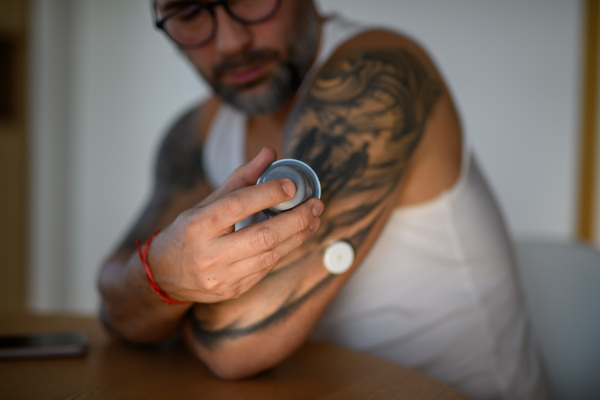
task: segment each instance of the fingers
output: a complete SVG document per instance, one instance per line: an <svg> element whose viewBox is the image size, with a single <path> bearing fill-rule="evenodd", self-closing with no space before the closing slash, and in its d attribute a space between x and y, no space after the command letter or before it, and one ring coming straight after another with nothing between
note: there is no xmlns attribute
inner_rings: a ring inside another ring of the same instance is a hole
<svg viewBox="0 0 600 400"><path fill-rule="evenodd" d="M275 150L269 147L264 147L251 161L239 167L230 175L225 183L218 189L219 197L239 189L256 184L259 177L266 168L277 159L277 156Z"/></svg>
<svg viewBox="0 0 600 400"><path fill-rule="evenodd" d="M193 284L194 289L189 291L189 299L194 301L207 303L226 300L238 297L247 291L257 283L276 266L280 263L282 259L300 246L318 228L320 221L319 217L323 210L323 203L319 200L314 198L292 210L257 224L248 226L240 230L221 237L213 242L213 246L203 253L203 263L190 265L204 266L200 270L201 285ZM192 282L200 282L195 278Z"/></svg>
<svg viewBox="0 0 600 400"><path fill-rule="evenodd" d="M269 181L260 184L242 188L234 191L206 206L206 212L213 216L212 221L214 225L211 230L216 234L230 233L230 227L249 216L254 214L260 211L291 199L294 195L296 190L294 183L289 179L283 178Z"/></svg>
<svg viewBox="0 0 600 400"><path fill-rule="evenodd" d="M227 262L234 264L240 260L254 258L252 266L246 273L252 273L261 269L275 266L282 258L304 242L309 235L318 228L320 222L319 217L323 210L323 204L320 200L313 198L294 209L257 224L250 225L238 231L222 237L220 243L222 254L227 254L230 258Z"/></svg>
<svg viewBox="0 0 600 400"><path fill-rule="evenodd" d="M282 259L296 249L317 229L320 221L316 217L314 223L301 231L291 235L267 251L261 252L253 256L237 261L230 266L230 274L233 276L241 276L240 280L231 286L229 291L222 294L222 298L214 301L236 298L242 295L254 286L279 264Z"/></svg>
<svg viewBox="0 0 600 400"><path fill-rule="evenodd" d="M264 147L257 155L254 159L237 170L232 175L233 180L236 181L239 187L243 187L255 184L265 169L277 159L277 155L274 149L270 147Z"/></svg>

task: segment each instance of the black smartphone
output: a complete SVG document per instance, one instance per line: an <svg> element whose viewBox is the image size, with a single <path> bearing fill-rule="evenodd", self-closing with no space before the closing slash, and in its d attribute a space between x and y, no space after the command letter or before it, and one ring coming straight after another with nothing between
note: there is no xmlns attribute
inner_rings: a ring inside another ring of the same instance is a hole
<svg viewBox="0 0 600 400"><path fill-rule="evenodd" d="M0 335L0 359L33 358L64 357L74 357L86 354L88 347L88 339L84 332L80 331L70 331L66 332L54 332L32 333L13 335Z"/></svg>

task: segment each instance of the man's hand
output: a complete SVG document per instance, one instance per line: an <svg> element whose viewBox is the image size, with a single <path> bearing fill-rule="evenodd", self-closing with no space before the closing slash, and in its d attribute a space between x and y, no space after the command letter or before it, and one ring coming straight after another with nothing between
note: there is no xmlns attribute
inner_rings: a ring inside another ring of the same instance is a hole
<svg viewBox="0 0 600 400"><path fill-rule="evenodd" d="M236 298L250 289L275 267L282 258L303 243L319 226L323 205L320 200L313 198L294 209L272 218L246 227L238 231L233 230L235 223L262 210L290 199L295 194L295 186L290 179L282 179L269 181L255 186L258 176L277 158L273 149L265 148L249 163L237 169L221 187L196 206L181 213L176 220L159 234L152 243L148 260L157 284L173 299L198 303L210 303Z"/></svg>

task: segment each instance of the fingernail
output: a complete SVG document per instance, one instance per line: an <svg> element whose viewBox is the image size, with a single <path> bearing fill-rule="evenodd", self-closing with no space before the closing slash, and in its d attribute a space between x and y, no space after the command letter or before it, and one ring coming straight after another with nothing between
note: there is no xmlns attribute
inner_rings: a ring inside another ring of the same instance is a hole
<svg viewBox="0 0 600 400"><path fill-rule="evenodd" d="M314 217L317 217L321 215L323 211L324 207L322 202L318 201L317 200L313 206L312 211Z"/></svg>
<svg viewBox="0 0 600 400"><path fill-rule="evenodd" d="M253 161L257 160L264 151L265 151L266 147L263 147L255 156L252 160Z"/></svg>
<svg viewBox="0 0 600 400"><path fill-rule="evenodd" d="M288 196L286 197L291 197L295 194L296 188L296 187L293 182L287 179L283 182L282 186L284 193Z"/></svg>
<svg viewBox="0 0 600 400"><path fill-rule="evenodd" d="M315 218L311 223L309 226L310 231L313 232L317 230L319 228L320 224L320 220L319 218Z"/></svg>

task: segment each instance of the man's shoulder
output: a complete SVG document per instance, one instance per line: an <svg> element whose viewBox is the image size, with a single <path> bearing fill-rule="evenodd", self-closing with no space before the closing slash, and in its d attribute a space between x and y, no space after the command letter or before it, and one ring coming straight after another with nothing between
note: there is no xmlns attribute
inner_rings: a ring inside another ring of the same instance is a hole
<svg viewBox="0 0 600 400"><path fill-rule="evenodd" d="M208 127L211 118L219 105L212 98L200 104L196 104L183 112L174 120L163 139L159 147L155 171L157 180L161 184L188 190L197 186L199 182L204 181L204 172L202 166L202 153L205 131Z"/></svg>
<svg viewBox="0 0 600 400"><path fill-rule="evenodd" d="M352 37L338 47L328 59L324 66L346 61L350 58L354 58L358 54L363 54L367 53L376 54L396 54L401 53L408 54L420 62L428 71L434 75L438 75L437 70L433 62L426 49L415 39L402 33L385 28L381 28L374 27L365 30Z"/></svg>
<svg viewBox="0 0 600 400"><path fill-rule="evenodd" d="M298 142L298 149L315 141L318 136L324 144L323 157L346 150L347 142L355 145L354 153L372 159L390 158L390 174L401 170L404 181L397 204L415 203L428 200L451 186L457 179L461 163L461 143L460 125L453 102L442 77L424 48L413 39L399 33L383 29L371 29L360 33L337 48L316 74L304 96L297 106L292 119L300 128L296 128L300 139L296 139L292 130L288 137L288 143ZM306 129L311 123L321 126L317 129ZM410 165L410 170L404 168L403 164ZM301 132L309 132L303 138ZM408 143L410 147L401 147Z"/></svg>
<svg viewBox="0 0 600 400"><path fill-rule="evenodd" d="M389 28L381 27L369 27L362 30L355 35L351 37L338 47L336 53L361 49L388 49L401 48L413 51L424 51L422 45L415 39L401 32L393 30Z"/></svg>

